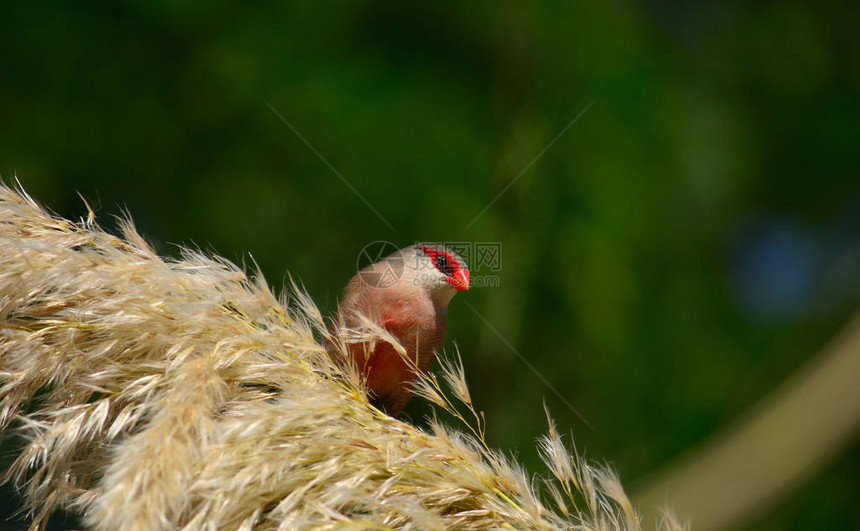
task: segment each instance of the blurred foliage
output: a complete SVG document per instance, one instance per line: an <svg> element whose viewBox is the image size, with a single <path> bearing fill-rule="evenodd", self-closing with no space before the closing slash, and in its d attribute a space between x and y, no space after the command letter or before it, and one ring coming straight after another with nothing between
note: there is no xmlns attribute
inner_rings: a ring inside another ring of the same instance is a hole
<svg viewBox="0 0 860 531"><path fill-rule="evenodd" d="M488 414L488 440L539 471L533 440L546 429L541 400L591 458L612 461L628 486L725 426L814 354L860 303L860 135L859 6L838 2L633 3L588 2L402 4L393 2L312 3L144 2L7 2L0 9L0 171L7 183L17 176L32 196L66 217L85 215L79 191L106 224L127 210L160 253L176 254L178 244L198 246L249 266L256 261L273 287L283 287L288 272L305 284L323 310L330 314L363 246L375 240L500 242L503 260L499 286L462 293L451 306L449 336L461 349L477 406ZM857 446L754 527L758 529L860 527L854 503L860 493ZM506 344L506 340L594 426L589 429ZM335 168L396 230L390 230L328 166ZM323 162L269 107L269 103L325 158ZM407 410L418 423L430 406L418 403ZM464 302L471 304L505 339L501 340ZM556 138L590 102L592 106L564 134ZM496 197L497 201L464 232L464 228Z"/></svg>

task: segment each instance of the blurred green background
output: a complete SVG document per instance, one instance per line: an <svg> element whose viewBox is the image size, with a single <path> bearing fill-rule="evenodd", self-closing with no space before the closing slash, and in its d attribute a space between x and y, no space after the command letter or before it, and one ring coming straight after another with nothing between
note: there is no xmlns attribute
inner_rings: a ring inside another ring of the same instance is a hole
<svg viewBox="0 0 860 531"><path fill-rule="evenodd" d="M159 253L176 255L176 244L193 245L248 265L250 254L278 290L289 274L302 281L324 312L331 313L363 247L374 240L501 243L502 267L498 284L459 295L450 307L448 345L457 340L476 403L487 415L488 443L514 455L534 472L544 472L533 443L546 429L542 401L590 459L613 462L628 489L642 484L661 465L729 424L810 358L845 322L860 303L860 41L858 4L839 2L587 2L401 4L395 2L239 3L215 2L4 2L0 8L0 175L9 184L16 176L31 195L66 218L85 216L80 191L106 226L127 210ZM774 509L749 524L749 529L860 529L860 445L855 444ZM395 229L390 229L267 105L274 107ZM504 343L508 342L589 421L591 429ZM419 423L431 406L413 402L408 415ZM501 340L464 302L470 304L505 337ZM593 101L593 105L559 138L559 134ZM467 229L463 230L495 198L496 202ZM16 502L7 495L7 515Z"/></svg>

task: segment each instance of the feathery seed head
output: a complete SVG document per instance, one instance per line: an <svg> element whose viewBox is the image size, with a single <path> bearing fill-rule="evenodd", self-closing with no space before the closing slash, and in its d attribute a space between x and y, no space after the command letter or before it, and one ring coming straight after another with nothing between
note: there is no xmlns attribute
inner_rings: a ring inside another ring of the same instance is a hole
<svg viewBox="0 0 860 531"><path fill-rule="evenodd" d="M24 441L16 460L2 475L19 488L34 529L42 528L53 511L63 508L84 515L85 525L94 529L298 529L351 527L401 529L492 528L541 529L639 529L616 477L596 471L552 442L546 452L562 484L548 489L562 509L550 511L526 473L484 444L482 418L473 408L460 365L450 365L444 373L464 413L459 416L473 435L464 435L434 421L428 433L382 414L368 404L357 373L332 361L316 337L330 338L334 348L345 354L347 341L328 331L314 303L296 284L283 304L273 296L259 274L255 280L229 262L188 251L178 260L159 259L128 221L120 238L102 231L91 216L77 224L48 215L28 195L0 186L0 428L20 434ZM438 407L459 411L433 375L425 375ZM365 333L396 341L368 325ZM566 485L583 490L584 506ZM457 255L448 254L465 271Z"/></svg>

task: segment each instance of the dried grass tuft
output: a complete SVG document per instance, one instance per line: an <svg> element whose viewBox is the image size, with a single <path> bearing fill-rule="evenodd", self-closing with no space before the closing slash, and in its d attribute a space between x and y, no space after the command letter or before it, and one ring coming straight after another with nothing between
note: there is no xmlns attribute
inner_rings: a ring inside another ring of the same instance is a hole
<svg viewBox="0 0 860 531"><path fill-rule="evenodd" d="M459 419L470 433L460 433L433 420L429 433L384 415L367 402L356 370L332 363L323 345L326 340L343 350L345 338L330 337L324 320L310 298L296 285L282 301L274 297L259 273L251 277L227 261L187 250L179 261L158 258L129 221L122 225L122 239L100 230L92 213L76 224L48 214L23 192L0 186L0 430L23 437L20 453L2 477L19 488L34 528L42 528L50 514L60 508L83 514L87 526L96 529L448 529L639 529L639 522L616 476L607 468L594 468L564 447L553 425L540 445L553 478L535 482L520 467L485 445L483 417L473 407L460 363L444 363L441 380L431 373L419 382L416 392Z"/></svg>

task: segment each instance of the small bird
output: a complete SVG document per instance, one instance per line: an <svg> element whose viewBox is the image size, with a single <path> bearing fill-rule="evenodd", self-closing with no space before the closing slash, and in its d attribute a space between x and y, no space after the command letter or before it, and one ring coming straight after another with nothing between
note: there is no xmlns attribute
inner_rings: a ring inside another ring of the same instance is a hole
<svg viewBox="0 0 860 531"><path fill-rule="evenodd" d="M469 289L469 272L463 259L456 253L441 244L419 243L399 250L359 271L348 283L343 293L335 320L348 328L361 327L361 314L397 338L406 352L409 362L387 341L360 341L347 344L350 356L366 379L372 403L390 415L396 416L412 397L408 384L417 378L416 370L426 372L435 360L436 352L443 344L447 322L447 307L456 292Z"/></svg>

